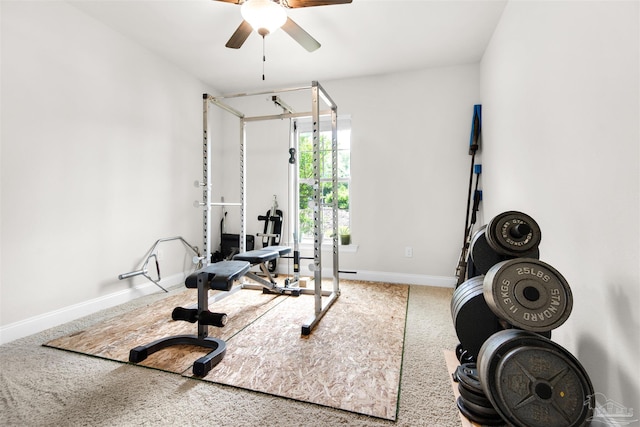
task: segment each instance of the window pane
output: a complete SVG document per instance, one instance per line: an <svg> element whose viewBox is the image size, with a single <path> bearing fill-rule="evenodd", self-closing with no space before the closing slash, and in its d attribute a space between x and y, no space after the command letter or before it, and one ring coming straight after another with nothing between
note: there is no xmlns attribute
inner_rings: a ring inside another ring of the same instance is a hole
<svg viewBox="0 0 640 427"><path fill-rule="evenodd" d="M320 154L322 168L321 179L331 179L332 175L332 164L331 151L321 151Z"/></svg>
<svg viewBox="0 0 640 427"><path fill-rule="evenodd" d="M305 183L300 183L299 188L300 186L299 193L299 207L302 211L302 209L307 209L313 202L313 188L311 184Z"/></svg>
<svg viewBox="0 0 640 427"><path fill-rule="evenodd" d="M347 150L338 150L338 178L350 178L350 152Z"/></svg>
<svg viewBox="0 0 640 427"><path fill-rule="evenodd" d="M310 139L310 134L301 134L299 144L299 155L300 177L302 179L308 179L313 178L313 156L312 145Z"/></svg>
<svg viewBox="0 0 640 427"><path fill-rule="evenodd" d="M337 172L339 181L336 195L334 195L331 181L332 177L332 132L325 126L319 136L320 180L321 204L320 209L322 213L324 240L329 240L332 236L333 230L332 205L334 198L337 198L338 209L337 214L337 225L339 229L343 227L350 227L350 202L349 191L350 169L350 127L346 125L347 129L342 128L338 132ZM299 192L299 214L301 239L309 241L313 239L314 220L313 195L313 133L305 127L299 134L298 150L300 177Z"/></svg>

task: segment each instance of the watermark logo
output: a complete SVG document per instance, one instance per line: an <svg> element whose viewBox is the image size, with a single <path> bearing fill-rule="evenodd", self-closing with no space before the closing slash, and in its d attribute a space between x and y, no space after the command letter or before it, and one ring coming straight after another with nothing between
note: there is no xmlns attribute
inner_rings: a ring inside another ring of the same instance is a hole
<svg viewBox="0 0 640 427"><path fill-rule="evenodd" d="M634 417L633 408L626 407L618 402L609 399L602 393L595 393L589 396L585 402L585 405L588 405L593 412L593 415L586 421L597 421L609 426L624 426L629 425L638 421L638 417Z"/></svg>

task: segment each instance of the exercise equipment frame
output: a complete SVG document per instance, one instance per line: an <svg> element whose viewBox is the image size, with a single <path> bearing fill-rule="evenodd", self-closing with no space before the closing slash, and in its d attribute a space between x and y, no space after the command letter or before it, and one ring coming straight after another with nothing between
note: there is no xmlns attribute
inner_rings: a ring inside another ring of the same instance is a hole
<svg viewBox="0 0 640 427"><path fill-rule="evenodd" d="M210 166L208 119L210 103L240 118L240 243L240 253L245 252L246 232L246 175L245 171L247 139L246 134L246 122L289 119L311 116L313 124L313 166L314 236L313 262L311 268L314 274L314 290L300 288L301 294L311 294L315 296L314 314L302 327L301 335L309 335L314 328L340 295L339 278L338 227L338 217L337 210L338 198L334 197L332 203L332 252L333 260L332 271L333 285L331 291L322 290L322 245L323 231L321 189L320 124L320 116L330 115L331 119L332 140L331 147L333 193L337 194L338 187L337 122L337 105L317 81L313 81L310 86L276 90L218 96L203 94L203 180L201 184L203 191L202 202L195 205L203 207L203 224L204 258L209 264L211 251L209 236L211 221L211 206L218 206L224 203L211 203ZM295 113L284 107L283 114L247 117L241 112L222 101L226 99L260 95L275 95L286 92L311 90L311 112ZM296 219L294 237L294 252L298 252L298 228ZM321 111L320 106L321 99L330 109ZM328 297L324 305L322 297ZM229 203L229 205L238 205L238 203Z"/></svg>

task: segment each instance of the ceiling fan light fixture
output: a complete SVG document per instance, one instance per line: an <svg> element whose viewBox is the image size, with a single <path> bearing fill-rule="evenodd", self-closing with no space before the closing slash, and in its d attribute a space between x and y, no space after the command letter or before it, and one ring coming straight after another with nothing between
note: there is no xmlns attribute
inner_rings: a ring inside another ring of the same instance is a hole
<svg viewBox="0 0 640 427"><path fill-rule="evenodd" d="M254 30L263 36L272 33L281 27L287 21L287 14L283 7L276 3L270 0L246 0L241 7L241 14L244 20L248 22Z"/></svg>

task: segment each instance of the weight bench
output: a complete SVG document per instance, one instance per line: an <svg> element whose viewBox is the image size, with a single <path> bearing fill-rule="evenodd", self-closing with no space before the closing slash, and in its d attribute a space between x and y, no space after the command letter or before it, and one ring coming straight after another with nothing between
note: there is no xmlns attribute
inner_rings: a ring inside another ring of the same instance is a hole
<svg viewBox="0 0 640 427"><path fill-rule="evenodd" d="M233 286L233 282L248 273L251 266L249 262L234 260L214 263L189 275L185 281L185 287L197 289L198 304L196 308L189 308L176 307L172 313L172 319L198 323L198 335L179 335L167 337L154 341L148 344L136 347L130 350L129 361L135 363L143 361L150 355L169 346L180 345L193 345L213 349L210 353L196 360L193 365L193 375L201 377L206 376L209 371L223 359L226 351L226 344L223 340L208 336L208 325L222 327L227 323L227 315L223 313L213 313L208 310L209 297L208 293L209 289L229 292Z"/></svg>
<svg viewBox="0 0 640 427"><path fill-rule="evenodd" d="M246 276L259 283L263 292L280 294L296 296L300 295L300 287L278 286L268 269L267 264L271 261L290 253L292 249L289 247L276 245L237 254L233 258L233 260L244 261L250 263L252 267L258 265L263 273L267 278L267 280L250 271L246 273ZM243 288L253 288L247 284L243 284Z"/></svg>

